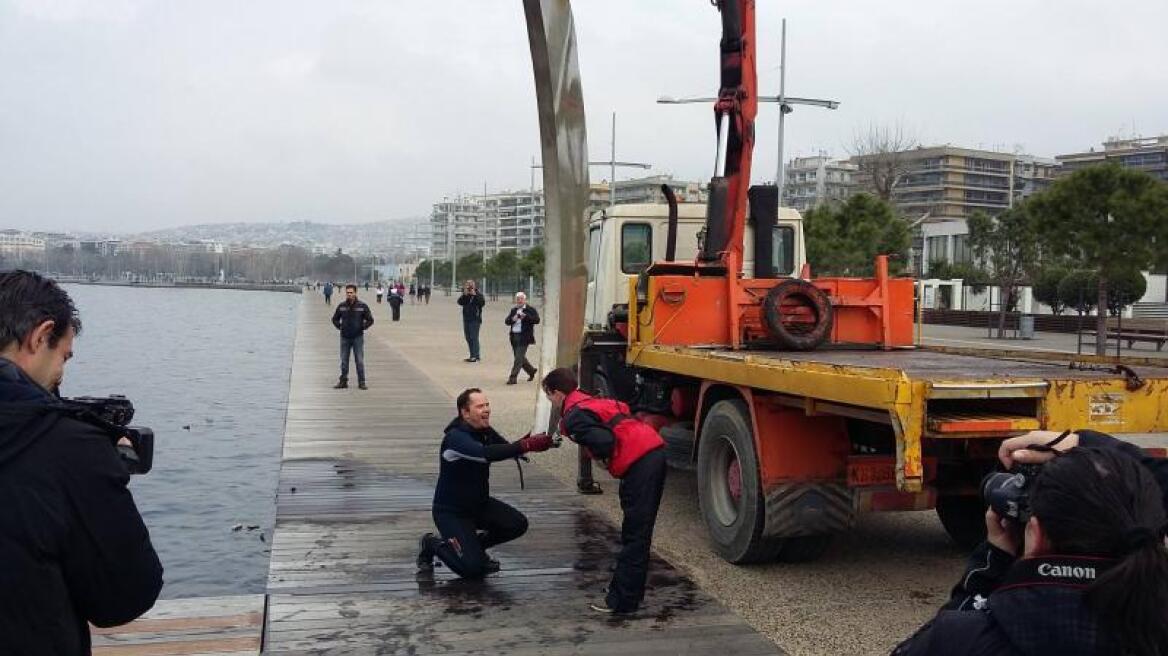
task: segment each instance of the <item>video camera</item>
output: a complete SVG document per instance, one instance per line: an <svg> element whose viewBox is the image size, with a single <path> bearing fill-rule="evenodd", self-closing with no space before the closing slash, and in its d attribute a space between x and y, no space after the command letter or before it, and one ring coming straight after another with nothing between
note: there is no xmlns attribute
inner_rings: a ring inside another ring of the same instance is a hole
<svg viewBox="0 0 1168 656"><path fill-rule="evenodd" d="M111 395L107 397L95 397L87 396L61 399L68 405L78 410L81 414L97 420L106 429L115 448L130 474L147 474L152 468L154 449L154 431L147 427L129 425L134 415L134 407L129 399L121 395ZM127 439L131 445L119 444L122 438Z"/></svg>

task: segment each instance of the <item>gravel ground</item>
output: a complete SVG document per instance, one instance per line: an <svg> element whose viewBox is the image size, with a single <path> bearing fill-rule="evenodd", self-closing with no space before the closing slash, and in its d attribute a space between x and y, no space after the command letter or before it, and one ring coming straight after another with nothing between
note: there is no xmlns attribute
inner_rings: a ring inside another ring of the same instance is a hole
<svg viewBox="0 0 1168 656"><path fill-rule="evenodd" d="M839 537L823 558L813 564L737 566L722 561L707 547L704 524L698 511L694 474L671 470L653 542L656 550L788 652L795 655L884 654L933 615L962 571L963 553L950 543L933 511L861 515L855 529ZM518 386L504 385L512 361L503 318L510 306L507 298L487 302L482 331L483 362L471 364L461 361L467 356L459 311L452 297L434 295L429 306L403 305L401 322L390 322L388 305L373 305L377 320L368 337L388 341L453 396L467 386L481 387L493 404L492 424L512 439L530 429L538 386L521 375ZM575 485L575 449L565 448L538 455L533 460L569 485ZM599 470L596 475L606 494L588 498L588 503L617 522L620 518L615 481ZM375 386L379 377L393 372L379 372L377 362L369 362L368 383ZM651 589L646 602L653 603Z"/></svg>

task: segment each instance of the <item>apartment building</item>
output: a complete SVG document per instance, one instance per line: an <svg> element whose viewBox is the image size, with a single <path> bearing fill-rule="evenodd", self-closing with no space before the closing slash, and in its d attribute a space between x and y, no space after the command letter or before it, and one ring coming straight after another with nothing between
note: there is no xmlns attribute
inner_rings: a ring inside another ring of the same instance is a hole
<svg viewBox="0 0 1168 656"><path fill-rule="evenodd" d="M782 205L804 212L826 203L835 201L842 202L856 192L858 187L856 176L859 168L853 162L832 160L829 156L822 154L817 156L795 158L785 165L783 197Z"/></svg>
<svg viewBox="0 0 1168 656"><path fill-rule="evenodd" d="M433 205L430 218L431 238L431 254L438 259L450 259L453 254L462 255L485 250L487 235L484 218L476 198L471 196L460 196L453 198L445 198L440 202Z"/></svg>
<svg viewBox="0 0 1168 656"><path fill-rule="evenodd" d="M1105 163L1115 163L1125 167L1144 171L1161 180L1168 181L1168 134L1155 137L1126 139L1112 138L1104 142L1101 150L1090 149L1088 152L1059 155L1054 158L1061 164L1059 175L1065 175L1089 166Z"/></svg>
<svg viewBox="0 0 1168 656"><path fill-rule="evenodd" d="M479 197L479 205L483 215L483 226L486 246L491 254L504 251L525 252L543 243L544 225L544 199L543 192L530 190L518 192L506 191Z"/></svg>

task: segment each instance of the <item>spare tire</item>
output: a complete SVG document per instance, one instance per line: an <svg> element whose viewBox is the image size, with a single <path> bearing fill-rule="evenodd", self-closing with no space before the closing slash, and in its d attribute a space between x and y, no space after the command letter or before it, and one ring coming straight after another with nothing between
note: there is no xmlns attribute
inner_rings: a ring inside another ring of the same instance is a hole
<svg viewBox="0 0 1168 656"><path fill-rule="evenodd" d="M807 281L796 279L789 279L781 282L768 292L762 303L762 315L764 324L770 336L778 342L780 346L793 350L811 350L816 348L830 337L833 318L831 301L827 294Z"/></svg>

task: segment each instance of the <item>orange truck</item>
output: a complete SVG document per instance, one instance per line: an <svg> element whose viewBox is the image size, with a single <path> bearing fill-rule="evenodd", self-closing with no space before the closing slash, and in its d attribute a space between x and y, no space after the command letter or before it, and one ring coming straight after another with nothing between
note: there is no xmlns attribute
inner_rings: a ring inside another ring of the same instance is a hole
<svg viewBox="0 0 1168 656"><path fill-rule="evenodd" d="M720 1L722 85L714 108L718 132L717 166L706 204L677 204L665 188L666 204L616 206L589 219L584 333L579 362L582 387L627 401L642 419L654 424L666 439L672 464L696 470L698 497L712 548L727 561L808 560L820 556L834 534L849 529L859 512L936 509L945 530L961 544L977 541L985 533L979 482L995 465L999 440L1034 429L1089 428L1156 442L1168 432L1168 367L1156 360L1115 361L1035 352L973 351L922 347L914 343L914 280L889 276L887 261L878 257L873 278L812 278L806 266L801 217L791 209L780 209L775 186L747 189L757 100L754 64L754 3L750 0ZM592 489L589 467L582 460L580 490Z"/></svg>

